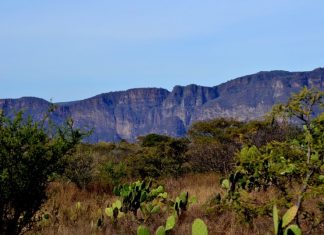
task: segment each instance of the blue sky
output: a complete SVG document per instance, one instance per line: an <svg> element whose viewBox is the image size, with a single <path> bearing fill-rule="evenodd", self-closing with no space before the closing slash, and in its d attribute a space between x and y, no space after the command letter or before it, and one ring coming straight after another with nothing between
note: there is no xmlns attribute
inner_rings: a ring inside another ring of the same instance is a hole
<svg viewBox="0 0 324 235"><path fill-rule="evenodd" d="M0 98L16 98L24 96L35 96L59 102L86 98L100 93L139 87L162 87L170 90L175 85L187 85L193 83L208 86L213 86L234 78L259 71L276 70L302 71L324 66L324 0L213 0L208 1L174 0L123 0L119 1L97 0L88 1L78 0L30 0L26 1L16 0L0 1Z"/></svg>

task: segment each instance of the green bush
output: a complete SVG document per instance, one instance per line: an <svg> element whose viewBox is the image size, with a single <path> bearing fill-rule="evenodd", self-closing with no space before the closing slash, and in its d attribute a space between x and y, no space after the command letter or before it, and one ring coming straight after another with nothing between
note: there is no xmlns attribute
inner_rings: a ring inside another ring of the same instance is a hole
<svg viewBox="0 0 324 235"><path fill-rule="evenodd" d="M86 150L80 146L79 146L76 151L68 160L66 164L64 175L65 179L66 178L77 185L78 187L83 189L92 181L94 177L94 173L93 158L92 153L90 150Z"/></svg>
<svg viewBox="0 0 324 235"><path fill-rule="evenodd" d="M290 138L296 138L300 133L299 129L294 126L266 119L262 121L256 120L245 123L230 119L220 118L208 121L197 122L192 125L189 130L188 135L191 142L188 152L189 160L193 170L198 172L215 171L223 173L228 173L234 166L235 156L241 149L244 144L249 146L254 145L258 147L263 146L272 141L284 141Z"/></svg>
<svg viewBox="0 0 324 235"><path fill-rule="evenodd" d="M222 185L227 191L224 201L226 205L231 207L245 217L249 222L258 215L265 214L269 214L270 207L273 202L266 202L257 204L247 199L248 192L262 190L266 191L271 187L277 189L280 194L277 197L275 202L281 206L290 207L293 200L296 200L296 221L298 225L300 218L307 220L314 228L321 223L315 221L324 221L320 218L316 217L315 213L308 213L302 206L304 200L314 198L323 194L324 170L324 160L323 149L324 137L323 133L324 127L324 114L319 112L323 111L324 97L324 92L321 92L305 88L298 93L292 96L285 105L280 105L274 106L270 116L282 123L296 121L302 128L296 139L284 138L282 142L276 141L272 141L263 146L259 147L254 145L250 146L245 146L237 155L235 167L232 173L228 178L222 181ZM301 186L297 192L292 185L297 183ZM293 226L286 231L297 229ZM315 116L316 113L320 115Z"/></svg>
<svg viewBox="0 0 324 235"><path fill-rule="evenodd" d="M122 183L122 182L127 176L127 170L126 166L123 162L115 163L111 161L108 161L99 166L99 172L100 170L99 177L101 183L107 187L112 188Z"/></svg>
<svg viewBox="0 0 324 235"><path fill-rule="evenodd" d="M65 126L57 129L51 132L51 138L45 128L45 121L40 123L31 121L31 118L24 119L22 113L18 113L12 121L0 113L0 234L19 234L25 232L29 227L35 214L46 199L45 190L49 182L49 177L55 173L63 173L66 157L71 154L73 149L80 141L83 135L79 131L72 128L73 124L70 120Z"/></svg>
<svg viewBox="0 0 324 235"><path fill-rule="evenodd" d="M139 177L143 179L147 177L151 177L155 178L163 176L178 176L182 174L187 170L186 163L188 162L186 153L188 148L189 143L187 139L179 139L169 138L169 141L160 142L157 145L149 147L142 147L142 149L135 154L130 157L126 160L128 168L132 177Z"/></svg>
<svg viewBox="0 0 324 235"><path fill-rule="evenodd" d="M142 147L151 147L156 146L162 143L169 141L172 138L164 135L155 134L153 133L154 134L149 134L141 138L140 138L142 143L141 144Z"/></svg>

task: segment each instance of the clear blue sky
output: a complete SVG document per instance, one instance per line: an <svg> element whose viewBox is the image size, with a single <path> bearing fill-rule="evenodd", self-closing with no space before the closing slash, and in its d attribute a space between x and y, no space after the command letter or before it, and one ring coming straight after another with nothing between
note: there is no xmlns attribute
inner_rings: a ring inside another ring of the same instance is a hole
<svg viewBox="0 0 324 235"><path fill-rule="evenodd" d="M318 0L197 0L193 1L189 0L90 0L27 0L1 0L0 5L0 98L15 98L23 96L37 96L48 100L52 98L55 102L82 99L101 93L137 87L162 87L170 90L175 85L199 84L209 86L216 85L239 76L266 70L279 70L302 71L324 66L324 0Z"/></svg>

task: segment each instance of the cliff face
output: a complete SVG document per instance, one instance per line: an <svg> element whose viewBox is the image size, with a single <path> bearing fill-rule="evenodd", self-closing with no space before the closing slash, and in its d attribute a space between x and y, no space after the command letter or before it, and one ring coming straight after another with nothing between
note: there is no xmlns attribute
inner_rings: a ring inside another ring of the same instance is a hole
<svg viewBox="0 0 324 235"><path fill-rule="evenodd" d="M204 87L195 85L177 86L170 92L164 89L153 88L133 89L125 91L106 93L84 100L57 104L58 108L52 116L55 121L60 122L69 117L73 118L76 127L85 128L95 130L88 140L92 142L105 141L117 141L121 139L135 140L137 136L153 133L165 134L175 136L183 136L192 123L199 120L206 120L218 117L231 117L241 120L246 120L260 117L270 110L275 103L286 102L290 95L298 91L305 86L324 90L324 69L320 68L309 72L293 72L279 71L263 72L238 78L214 87ZM23 110L37 120L41 119L51 104L43 99L28 97L17 99L0 99L0 107L8 116L13 116L16 111Z"/></svg>

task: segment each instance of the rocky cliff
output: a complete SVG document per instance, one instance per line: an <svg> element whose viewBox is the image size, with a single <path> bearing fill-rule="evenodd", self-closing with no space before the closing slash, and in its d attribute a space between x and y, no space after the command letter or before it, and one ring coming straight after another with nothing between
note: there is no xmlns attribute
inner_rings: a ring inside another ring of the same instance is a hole
<svg viewBox="0 0 324 235"><path fill-rule="evenodd" d="M157 133L175 136L183 136L192 123L199 120L206 120L218 117L231 117L241 120L246 120L260 117L270 110L275 103L287 101L290 95L298 91L305 86L324 90L324 68L319 68L309 72L295 72L279 71L261 72L235 79L214 87L205 87L196 85L180 86L175 86L171 92L165 89L155 88L132 89L125 91L105 93L84 100L62 103L57 103L58 108L51 117L57 122L61 122L70 116L74 120L75 126L95 130L88 140L93 142L104 141L116 141L123 139L133 141L138 136L150 133ZM51 103L38 98L28 97L17 99L0 99L0 108L9 116L13 116L16 111L23 110L37 120L41 119Z"/></svg>

